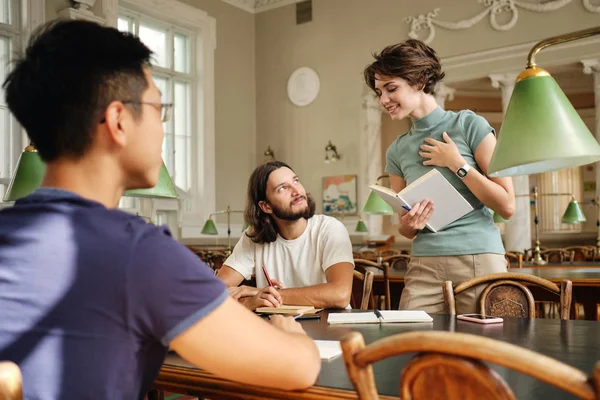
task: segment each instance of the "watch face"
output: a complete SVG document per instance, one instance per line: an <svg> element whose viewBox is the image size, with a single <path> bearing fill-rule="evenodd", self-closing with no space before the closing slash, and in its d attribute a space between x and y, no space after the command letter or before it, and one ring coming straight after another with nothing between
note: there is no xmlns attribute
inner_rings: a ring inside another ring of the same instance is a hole
<svg viewBox="0 0 600 400"><path fill-rule="evenodd" d="M457 170L456 175L461 178L463 178L467 175L467 171L463 168L462 167Z"/></svg>

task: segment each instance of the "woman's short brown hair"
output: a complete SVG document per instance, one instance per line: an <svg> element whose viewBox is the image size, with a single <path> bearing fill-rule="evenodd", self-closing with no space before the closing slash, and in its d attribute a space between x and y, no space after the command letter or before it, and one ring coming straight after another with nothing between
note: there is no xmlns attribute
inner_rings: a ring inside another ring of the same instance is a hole
<svg viewBox="0 0 600 400"><path fill-rule="evenodd" d="M371 89L375 91L375 75L386 77L398 77L407 81L410 85L421 89L428 94L434 94L434 90L436 83L442 80L445 75L441 68L440 60L435 50L418 40L412 39L393 45L387 46L378 54L373 54L375 61L364 69L364 77L366 82Z"/></svg>

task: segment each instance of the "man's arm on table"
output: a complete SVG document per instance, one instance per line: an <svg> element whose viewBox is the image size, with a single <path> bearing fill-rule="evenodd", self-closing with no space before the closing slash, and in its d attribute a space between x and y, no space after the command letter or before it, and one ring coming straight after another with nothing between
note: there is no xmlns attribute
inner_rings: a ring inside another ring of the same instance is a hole
<svg viewBox="0 0 600 400"><path fill-rule="evenodd" d="M274 387L290 390L308 387L314 384L320 370L321 361L314 341L303 332L299 324L290 317L272 316L272 323L282 329L276 328L250 312L231 298L227 298L220 306L172 340L170 346L182 357L202 369L227 379L250 384Z"/></svg>
<svg viewBox="0 0 600 400"><path fill-rule="evenodd" d="M225 284L228 288L230 295L236 300L238 300L248 308L253 310L259 307L277 307L282 304L282 300L281 296L275 288L269 287L259 289L255 287L245 286L238 286L244 280L244 276L236 270L224 264L219 270L217 275ZM276 281L274 283L280 285L280 282Z"/></svg>
<svg viewBox="0 0 600 400"><path fill-rule="evenodd" d="M346 308L350 302L352 290L353 274L354 266L348 262L340 262L329 267L325 272L327 283L301 288L280 289L279 292L282 298L283 304L298 305L311 305L317 308Z"/></svg>

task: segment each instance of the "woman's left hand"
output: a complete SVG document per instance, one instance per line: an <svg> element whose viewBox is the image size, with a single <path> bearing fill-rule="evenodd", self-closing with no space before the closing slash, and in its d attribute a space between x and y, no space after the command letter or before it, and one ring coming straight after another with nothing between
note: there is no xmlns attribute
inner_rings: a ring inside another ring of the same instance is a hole
<svg viewBox="0 0 600 400"><path fill-rule="evenodd" d="M444 142L438 141L429 137L425 139L426 144L422 144L420 147L419 155L428 159L423 162L423 165L445 167L450 168L454 173L459 168L463 166L466 162L460 153L455 143L450 138L448 134L445 131L442 136Z"/></svg>

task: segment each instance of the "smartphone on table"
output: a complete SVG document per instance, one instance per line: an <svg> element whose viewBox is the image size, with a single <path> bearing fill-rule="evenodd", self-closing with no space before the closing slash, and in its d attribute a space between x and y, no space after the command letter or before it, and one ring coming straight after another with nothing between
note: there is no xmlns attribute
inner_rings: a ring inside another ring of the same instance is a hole
<svg viewBox="0 0 600 400"><path fill-rule="evenodd" d="M485 316L481 314L462 314L457 316L457 319L472 322L483 324L487 324L502 323L503 321L502 317Z"/></svg>

